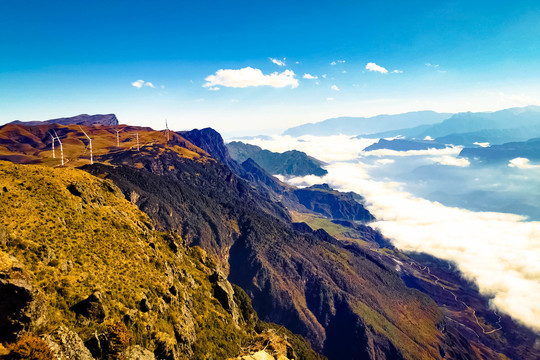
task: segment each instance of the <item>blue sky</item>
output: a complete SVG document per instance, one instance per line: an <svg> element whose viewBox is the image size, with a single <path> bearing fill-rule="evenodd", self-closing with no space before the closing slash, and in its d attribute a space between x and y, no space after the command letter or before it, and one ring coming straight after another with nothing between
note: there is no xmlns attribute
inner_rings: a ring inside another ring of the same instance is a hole
<svg viewBox="0 0 540 360"><path fill-rule="evenodd" d="M74 1L0 1L0 124L14 120L36 120L87 113L116 113L121 122L161 128L166 117L174 130L210 126L227 133L257 133L337 116L362 116L427 109L452 112L489 110L540 103L540 3L536 1L229 1ZM318 79L304 79L306 73Z"/></svg>

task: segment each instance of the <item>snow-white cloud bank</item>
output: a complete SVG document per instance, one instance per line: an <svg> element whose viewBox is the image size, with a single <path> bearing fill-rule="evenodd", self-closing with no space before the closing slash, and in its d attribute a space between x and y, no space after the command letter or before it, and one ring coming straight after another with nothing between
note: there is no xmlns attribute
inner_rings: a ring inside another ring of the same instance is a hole
<svg viewBox="0 0 540 360"><path fill-rule="evenodd" d="M286 70L281 73L276 72L266 75L259 69L247 67L240 69L219 69L216 73L205 78L206 83L202 86L211 89L220 86L238 88L265 86L269 86L277 88L281 88L289 86L292 88L298 87L299 83L295 77L295 73L291 70Z"/></svg>
<svg viewBox="0 0 540 360"><path fill-rule="evenodd" d="M491 212L474 212L459 208L454 208L416 197L404 191L399 183L372 180L367 173L369 166L358 160L359 148L372 140L341 137L316 137L297 139L286 137L277 137L270 141L258 141L257 145L275 151L282 151L294 148L331 163L325 167L329 172L325 177L308 176L286 180L293 185L308 185L325 182L338 189L357 192L365 197L369 209L378 220L373 224L399 248L406 251L426 252L439 258L454 262L465 277L473 281L478 285L480 292L490 297L493 306L532 328L540 330L540 243L540 222L527 222L522 216ZM450 155L441 153L440 159ZM397 161L406 158L394 157ZM455 159L443 161L461 161Z"/></svg>
<svg viewBox="0 0 540 360"><path fill-rule="evenodd" d="M525 158L521 158L520 157L510 160L508 165L509 167L513 167L521 169L529 169L536 168L540 167L540 166L531 164L529 159Z"/></svg>

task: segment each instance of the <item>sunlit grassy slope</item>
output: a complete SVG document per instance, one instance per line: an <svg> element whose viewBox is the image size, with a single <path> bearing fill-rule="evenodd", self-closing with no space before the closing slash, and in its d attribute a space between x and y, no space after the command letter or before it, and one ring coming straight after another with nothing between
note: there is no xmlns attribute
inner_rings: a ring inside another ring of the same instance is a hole
<svg viewBox="0 0 540 360"><path fill-rule="evenodd" d="M6 253L16 257L43 294L47 302L48 325L40 331L44 333L62 323L73 329L86 341L96 330L101 331L108 324L121 321L127 313L131 316L130 334L136 343L153 350L159 338L174 342L176 330L192 320L197 339L193 345L193 358L224 358L240 353L240 346L248 341L254 328L242 323L238 326L215 298L209 277L215 270L215 263L202 249L185 247L181 238L173 234L155 232L147 215L123 198L122 194L111 182L98 179L83 171L70 168L55 169L36 165L18 165L0 160L0 226L4 235L1 247L2 259L6 259ZM89 296L95 289L101 292L106 313L105 321L101 324L78 320L70 307ZM152 308L147 312L139 311L139 303L144 296ZM175 287L178 294L171 293L171 287Z"/></svg>
<svg viewBox="0 0 540 360"><path fill-rule="evenodd" d="M8 124L0 128L0 159L21 163L40 163L51 166L61 166L61 148L58 140L54 141L54 152L52 135L57 134L61 142L64 156L64 165L70 167L77 167L90 163L90 144L84 132L89 136L92 141L93 161L99 161L99 156L126 150L137 151L137 135L140 150L146 145L169 144L180 156L195 159L207 156L206 152L195 146L179 135L171 132L168 142L166 134L162 131L156 131L150 128L124 125L110 126L87 126L47 124L31 126Z"/></svg>

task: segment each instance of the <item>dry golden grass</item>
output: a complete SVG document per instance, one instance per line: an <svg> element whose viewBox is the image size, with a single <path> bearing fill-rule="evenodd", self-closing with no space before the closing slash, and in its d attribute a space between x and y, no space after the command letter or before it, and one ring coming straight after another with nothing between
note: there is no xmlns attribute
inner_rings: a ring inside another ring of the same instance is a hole
<svg viewBox="0 0 540 360"><path fill-rule="evenodd" d="M36 165L18 165L0 160L0 226L10 234L5 244L0 245L0 267L10 267L8 253L17 258L42 292L48 304L49 327L64 324L78 332L83 339L90 338L95 331L106 333L119 328L115 325L131 310L136 310L128 335L119 332L122 345L129 334L139 344L152 349L154 343L152 333L158 331L174 337L174 325L184 321L184 304L188 303L195 320L198 341L194 344L195 358L221 358L239 351L239 345L247 335L246 330L235 326L231 317L213 296L213 290L208 278L216 264L201 250L184 247L176 255L169 246L170 235L154 231L149 218L134 205L126 200L118 189L108 181L99 179L83 171L70 168L55 169ZM103 303L107 315L103 324L79 320L69 308L91 294L95 290L99 290L103 296ZM137 311L142 296L147 298L153 310L145 313ZM167 304L163 299L173 284L180 294Z"/></svg>

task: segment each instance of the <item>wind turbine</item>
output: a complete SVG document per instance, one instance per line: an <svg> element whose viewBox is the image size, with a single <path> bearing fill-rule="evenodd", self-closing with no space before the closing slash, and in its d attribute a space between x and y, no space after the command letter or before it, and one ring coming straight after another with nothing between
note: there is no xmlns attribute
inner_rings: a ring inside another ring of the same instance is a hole
<svg viewBox="0 0 540 360"><path fill-rule="evenodd" d="M165 119L166 123L166 129L167 141L168 143L170 139L169 132L170 134L168 126L167 119Z"/></svg>
<svg viewBox="0 0 540 360"><path fill-rule="evenodd" d="M79 126L80 130L82 131L89 141L90 157L91 164L93 164L93 158L92 145L92 141L91 139L82 128L83 127Z"/></svg>
<svg viewBox="0 0 540 360"><path fill-rule="evenodd" d="M117 145L118 148L119 146L119 132L123 129L117 130L115 128L116 133Z"/></svg>
<svg viewBox="0 0 540 360"><path fill-rule="evenodd" d="M52 149L53 159L57 158L55 156L55 149L54 145L55 137L49 132L50 135L52 139Z"/></svg>
<svg viewBox="0 0 540 360"><path fill-rule="evenodd" d="M54 132L56 139L59 143L60 144L61 156L61 161L62 167L64 164L64 158L63 151L63 147L62 143L55 130L53 129L51 130Z"/></svg>
<svg viewBox="0 0 540 360"><path fill-rule="evenodd" d="M139 149L139 137L138 132L134 133L131 135L136 135L137 143L137 151L141 151Z"/></svg>

